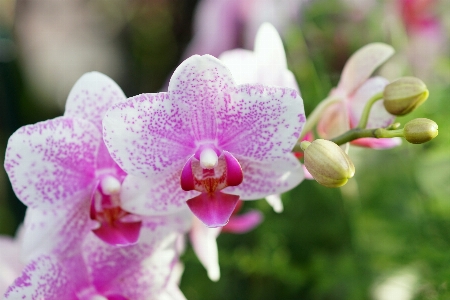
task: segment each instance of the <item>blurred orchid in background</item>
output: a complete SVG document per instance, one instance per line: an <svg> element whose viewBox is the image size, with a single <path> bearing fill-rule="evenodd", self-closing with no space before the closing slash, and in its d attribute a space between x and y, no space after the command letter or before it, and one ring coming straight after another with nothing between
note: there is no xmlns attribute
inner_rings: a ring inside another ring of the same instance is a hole
<svg viewBox="0 0 450 300"><path fill-rule="evenodd" d="M299 17L302 6L308 1L304 0L202 0L199 4L195 15L194 26L194 36L184 55L185 58L195 54L209 54L216 57L225 51L240 47L251 48L256 34L261 24L265 22L269 22L275 26L282 34L286 33L290 24L295 24Z"/></svg>
<svg viewBox="0 0 450 300"><path fill-rule="evenodd" d="M374 70L389 58L394 53L394 49L388 45L380 43L372 43L361 48L349 58L342 72L338 86L332 90L328 98L324 100L326 107L321 116L317 126L318 134L323 138L333 138L357 126L360 117L366 103L376 94L383 91L385 86L390 82L386 79L378 76L370 77ZM389 125L394 121L395 117L387 112L380 101L374 104L370 112L367 127L372 128L385 127ZM402 142L400 138L379 139L373 138L361 138L352 142L352 144L376 149L383 148L389 148L397 146Z"/></svg>
<svg viewBox="0 0 450 300"><path fill-rule="evenodd" d="M130 175L123 183L123 194L131 189L148 188L144 197L136 197L124 204L128 211L150 215L169 213L183 207L185 200L193 213L209 227L225 226L240 197L245 200L258 199L271 194L284 192L296 186L303 178L300 162L290 153L305 121L302 101L296 90L255 85L235 85L232 75L220 61L210 56L191 56L176 69L170 82L168 93L145 94L131 98L126 102L111 108L103 120L105 142L112 156L120 166L130 174L145 178L132 181Z"/></svg>
<svg viewBox="0 0 450 300"><path fill-rule="evenodd" d="M448 40L445 35L445 29L441 19L437 17L438 1L434 0L398 0L397 3L400 16L409 39L409 44L407 48L407 54L413 68L414 73L418 76L425 78L432 77L434 67L439 57L443 54L448 46Z"/></svg>

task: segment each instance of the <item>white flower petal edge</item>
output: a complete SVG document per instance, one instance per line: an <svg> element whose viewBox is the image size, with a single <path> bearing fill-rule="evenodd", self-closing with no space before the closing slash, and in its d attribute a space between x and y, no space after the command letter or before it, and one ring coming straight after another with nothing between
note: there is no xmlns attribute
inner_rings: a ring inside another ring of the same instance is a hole
<svg viewBox="0 0 450 300"><path fill-rule="evenodd" d="M85 74L75 83L70 92L66 103L64 116L88 120L95 124L100 131L102 127L102 120L107 110L114 104L122 102L126 100L126 97L120 87L109 77L99 72L90 72Z"/></svg>
<svg viewBox="0 0 450 300"><path fill-rule="evenodd" d="M102 139L101 134L91 122L83 120L64 117L54 119L22 127L15 132L9 139L5 159L5 168L8 174L15 193L22 202L30 207L49 208L63 207L70 202L79 202L90 196L95 169L95 157Z"/></svg>
<svg viewBox="0 0 450 300"><path fill-rule="evenodd" d="M359 86L367 80L377 67L378 67L395 53L394 49L389 45L381 43L371 43L361 48L351 56L345 65L337 88L340 90L345 91L347 95L351 95Z"/></svg>
<svg viewBox="0 0 450 300"><path fill-rule="evenodd" d="M193 225L192 229L190 233L190 239L194 250L199 260L207 271L208 277L213 281L218 281L220 278L220 270L218 258L218 250L216 240L221 231L221 227L211 228L204 225L201 221L194 217Z"/></svg>
<svg viewBox="0 0 450 300"><path fill-rule="evenodd" d="M295 187L304 179L303 167L294 154L288 153L276 161L270 162L263 162L253 161L238 157L244 172L244 179L241 185L234 187L228 187L224 189L224 192L232 194L240 195L242 200L253 200L260 199L269 195L280 194L289 190Z"/></svg>

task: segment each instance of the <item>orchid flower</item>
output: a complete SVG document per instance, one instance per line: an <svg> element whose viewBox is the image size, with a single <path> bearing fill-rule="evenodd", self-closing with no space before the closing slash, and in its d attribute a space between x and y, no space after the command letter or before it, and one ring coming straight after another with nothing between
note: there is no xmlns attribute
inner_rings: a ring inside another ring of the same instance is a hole
<svg viewBox="0 0 450 300"><path fill-rule="evenodd" d="M432 0L396 0L398 6L399 12L408 36L407 54L409 57L415 73L421 77L429 77L435 74L433 67L437 58L443 56L446 50L447 39L443 23L435 13L437 7L438 1Z"/></svg>
<svg viewBox="0 0 450 300"><path fill-rule="evenodd" d="M302 100L296 91L288 88L267 87L260 85L236 85L229 70L216 58L206 55L192 57L184 61L175 71L171 79L167 93L142 94L112 107L107 113L103 121L105 142L114 160L130 175L124 180L121 195L122 207L128 211L148 215L170 213L184 207L185 201L195 216L210 227L225 226L239 199L249 200L261 198L271 194L284 192L296 186L303 178L300 164L294 156L288 155L298 138L305 120Z"/></svg>
<svg viewBox="0 0 450 300"><path fill-rule="evenodd" d="M78 236L76 243L82 246L70 253L66 250L63 255L52 253L37 253L26 266L23 272L8 289L5 295L5 300L16 299L44 299L48 300L71 299L107 299L111 300L134 299L155 299L167 293L175 296L171 299L185 299L171 278L181 274L172 275L172 271L177 264L179 254L176 249L176 243L179 235L184 233L190 225L186 220L186 211L179 214L161 217L146 218L142 223L141 235L139 243L125 247L119 247L105 243L99 239L92 231L85 236ZM56 225L57 220L53 220L52 225Z"/></svg>
<svg viewBox="0 0 450 300"><path fill-rule="evenodd" d="M17 196L24 204L38 211L36 219L29 219L28 227L36 227L48 218L57 218L60 222L55 238L71 235L75 237L92 229L99 238L108 243L118 245L133 244L138 240L141 220L120 208L121 202L119 194L126 174L111 158L104 144L101 132L101 121L108 108L115 103L123 102L126 98L117 84L108 77L100 73L92 72L84 75L76 82L68 97L64 116L20 128L10 137L6 152L5 167ZM78 233L71 230L70 223L82 222L85 226Z"/></svg>
<svg viewBox="0 0 450 300"><path fill-rule="evenodd" d="M300 91L294 75L287 67L287 62L286 55L280 35L274 26L266 22L261 25L256 35L254 49L254 51L239 49L235 49L223 52L218 58L230 69L237 84L255 84L255 83L272 86L288 87L294 89L300 94ZM274 209L277 212L283 212L283 206L280 195L270 195L265 199ZM304 174L310 173L303 167ZM289 152L288 156L294 155Z"/></svg>
<svg viewBox="0 0 450 300"><path fill-rule="evenodd" d="M185 58L195 54L209 54L216 57L223 52L241 46L249 47L253 42L254 37L260 25L264 22L271 22L280 32L284 33L288 30L288 25L298 18L301 6L306 1L300 0L204 0L199 2L195 15L194 24L194 36L185 54ZM244 45L238 45L239 40L244 38Z"/></svg>
<svg viewBox="0 0 450 300"><path fill-rule="evenodd" d="M336 101L336 102L328 106L322 115L317 127L317 131L322 138L331 139L355 127L358 123L364 107L371 97L378 93L383 91L385 86L389 83L387 79L378 76L369 78L373 71L391 56L395 52L391 46L381 43L372 43L363 47L353 54L344 66L338 86L331 91L329 99ZM368 128L386 127L394 121L395 117L387 112L383 107L383 103L380 101L373 105L367 124ZM397 146L401 143L401 138L395 138L377 139L375 138L363 138L351 142L355 145L373 148L389 148Z"/></svg>

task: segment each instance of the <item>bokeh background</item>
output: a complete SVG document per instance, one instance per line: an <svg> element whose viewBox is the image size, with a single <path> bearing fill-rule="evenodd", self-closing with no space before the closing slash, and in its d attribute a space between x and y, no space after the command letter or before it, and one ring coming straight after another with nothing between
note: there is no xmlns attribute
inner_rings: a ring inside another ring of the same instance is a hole
<svg viewBox="0 0 450 300"><path fill-rule="evenodd" d="M426 82L430 91L430 99L411 115L397 119L402 124L415 117L429 117L439 124L439 137L424 145L404 144L397 148L383 151L357 148L349 150L357 170L354 178L342 189L329 189L307 180L292 191L283 195L285 211L278 215L263 201L247 202L243 209L257 208L264 213L265 221L254 230L243 235L221 234L218 240L222 277L218 283L211 282L189 246L183 258L186 267L180 286L188 299L373 299L377 300L450 299L450 44L450 1L443 0L150 0L0 0L0 159L2 163L8 138L18 127L62 115L69 89L83 73L95 70L105 73L116 81L128 96L164 90L171 73L182 59L194 53L209 53L217 55L222 51L238 47L252 48L254 34L261 21L271 21L280 30L287 53L289 66L298 80L307 113L326 97L337 81L346 60L357 49L370 42L384 42L392 45L397 53L377 72L391 80L406 75L417 76ZM25 208L14 195L3 167L0 171L0 234L13 235L23 218Z"/></svg>

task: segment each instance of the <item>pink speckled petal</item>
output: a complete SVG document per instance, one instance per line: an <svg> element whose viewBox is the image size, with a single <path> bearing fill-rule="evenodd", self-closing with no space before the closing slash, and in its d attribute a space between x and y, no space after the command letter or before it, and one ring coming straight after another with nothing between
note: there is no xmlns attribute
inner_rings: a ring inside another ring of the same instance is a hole
<svg viewBox="0 0 450 300"><path fill-rule="evenodd" d="M338 136L342 134L350 129L350 125L349 114L347 106L344 101L340 101L329 106L323 113L318 123L317 128L317 132L321 138L327 139L331 139Z"/></svg>
<svg viewBox="0 0 450 300"><path fill-rule="evenodd" d="M10 137L7 148L5 162L5 168L8 174L14 190L19 199L30 207L53 208L64 206L74 201L78 201L91 193L95 169L95 159L101 139L101 134L92 123L84 120L60 117L54 119L22 127Z"/></svg>
<svg viewBox="0 0 450 300"><path fill-rule="evenodd" d="M206 225L209 227L221 227L225 225L228 221L231 215L234 210L239 199L239 196L227 194L220 192L213 193L201 193L200 195L188 200L187 204L194 215L202 221Z"/></svg>
<svg viewBox="0 0 450 300"><path fill-rule="evenodd" d="M253 84L258 83L258 70L257 59L254 52L248 50L240 49L235 49L226 51L219 56L219 60L222 61L232 74L236 84L242 84L251 83Z"/></svg>
<svg viewBox="0 0 450 300"><path fill-rule="evenodd" d="M373 72L378 67L394 54L394 49L389 45L381 43L371 43L361 48L352 55L347 62L342 72L340 81L337 89L345 91L347 95L351 94L368 79Z"/></svg>
<svg viewBox="0 0 450 300"><path fill-rule="evenodd" d="M180 182L180 172L179 171L163 176L156 176L152 178L145 178L128 175L123 182L121 193L121 207L125 210L140 215L146 215L148 216L169 214L180 210L187 207L185 203L188 199L196 196L201 193L194 191L186 191L182 190Z"/></svg>
<svg viewBox="0 0 450 300"><path fill-rule="evenodd" d="M363 138L352 141L351 144L353 145L370 148L375 149L388 149L393 148L399 146L402 142L402 138L396 137L394 138L382 138L378 139L374 138Z"/></svg>
<svg viewBox="0 0 450 300"><path fill-rule="evenodd" d="M296 157L292 153L288 153L281 158L272 162L267 162L255 161L244 158L237 157L241 164L244 175L244 179L241 185L234 187L228 187L223 190L224 192L233 194L240 195L242 200L255 200L274 194L280 194L293 188L299 184L304 178L302 166Z"/></svg>
<svg viewBox="0 0 450 300"><path fill-rule="evenodd" d="M263 216L261 212L256 210L252 210L248 212L240 215L232 215L228 223L223 228L223 232L227 232L240 234L245 233L252 230L260 224L263 220Z"/></svg>
<svg viewBox="0 0 450 300"><path fill-rule="evenodd" d="M372 97L376 94L383 91L385 87L389 82L388 80L382 77L372 77L365 82L349 99L350 115L352 127L356 126L358 123L365 105L369 100ZM387 127L395 120L395 116L388 113L384 107L382 100L378 100L372 107L367 124L367 128L374 128Z"/></svg>
<svg viewBox="0 0 450 300"><path fill-rule="evenodd" d="M39 256L28 264L23 271L20 277L15 280L14 284L9 287L5 295L5 300L15 300L19 299L32 300L36 299L55 300L65 299L70 300L75 300L79 299L76 294L77 290L86 285L87 275L83 270L84 264L75 258L73 261L59 261L53 256ZM79 276L81 273L85 278L84 280Z"/></svg>
<svg viewBox="0 0 450 300"><path fill-rule="evenodd" d="M189 109L188 114L181 116L191 123L191 130L196 141L213 141L216 139L217 123L223 121L218 118L216 111L216 107L229 98L229 93L235 86L231 73L221 61L209 55L200 56L195 55L183 61L175 71L170 81L168 91L172 102Z"/></svg>
<svg viewBox="0 0 450 300"><path fill-rule="evenodd" d="M220 271L218 257L218 250L216 240L221 231L222 228L219 227L215 228L210 228L204 225L201 221L194 217L193 225L190 234L190 240L194 251L197 257L206 270L209 278L213 281L218 281L220 278Z"/></svg>
<svg viewBox="0 0 450 300"><path fill-rule="evenodd" d="M235 92L231 93L231 97L217 105L217 116L221 121L218 125L218 131L217 135L219 146L233 154L247 157L259 161L276 159L291 151L297 140L306 120L302 100L296 91L288 88L265 87L260 85L241 85Z"/></svg>
<svg viewBox="0 0 450 300"><path fill-rule="evenodd" d="M106 112L112 105L125 101L126 97L119 86L109 77L99 72L90 72L84 74L75 84L69 94L66 104L64 116L69 117L78 118L90 121L96 125L101 132L102 130L102 120Z"/></svg>
<svg viewBox="0 0 450 300"><path fill-rule="evenodd" d="M99 240L93 234L89 234L83 245L83 251L94 285L99 292L105 295L121 295L129 299L154 299L164 288L169 280L172 269L177 260L176 241L180 234L186 231L187 215L184 211L183 213L164 217L148 218L144 219L139 243L125 247L114 247Z"/></svg>
<svg viewBox="0 0 450 300"><path fill-rule="evenodd" d="M23 257L27 261L40 255L45 254L49 254L67 257L78 251L83 240L92 228L92 224L89 217L89 201L75 205L67 205L66 209L45 210L29 208L26 214L24 224L24 236L22 248Z"/></svg>
<svg viewBox="0 0 450 300"><path fill-rule="evenodd" d="M189 114L189 107L183 103L171 101L167 93L159 93L157 94L142 94L129 99L125 102L112 107L107 113L103 121L105 143L112 157L124 171L129 174L148 177L170 173L181 169L187 160L195 151L195 141L190 129Z"/></svg>
<svg viewBox="0 0 450 300"><path fill-rule="evenodd" d="M9 237L5 236L0 236L0 247L1 251L0 260L0 295L4 295L4 294L9 286L12 285L15 279L20 276L22 270L25 266L25 263L21 259L20 255L21 249L21 244L17 241Z"/></svg>

